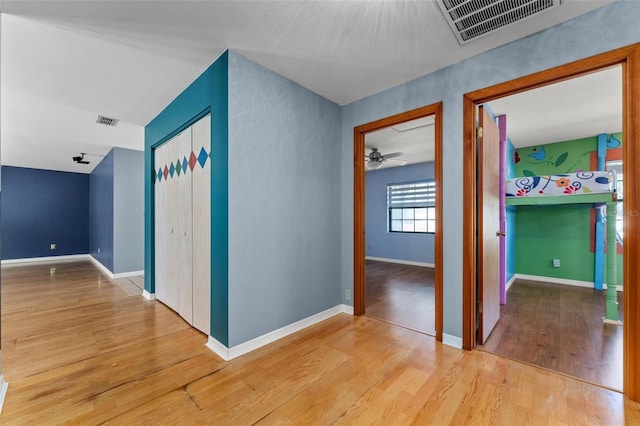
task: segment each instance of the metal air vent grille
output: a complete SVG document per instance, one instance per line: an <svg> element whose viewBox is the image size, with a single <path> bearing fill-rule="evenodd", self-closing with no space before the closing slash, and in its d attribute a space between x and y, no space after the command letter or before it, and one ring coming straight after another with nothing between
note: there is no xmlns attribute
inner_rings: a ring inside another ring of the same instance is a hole
<svg viewBox="0 0 640 426"><path fill-rule="evenodd" d="M460 44L464 44L476 38L493 32L505 26L560 6L561 0L438 0L437 2Z"/></svg>
<svg viewBox="0 0 640 426"><path fill-rule="evenodd" d="M96 123L105 125L110 126L115 126L118 124L119 120L114 118L104 117L106 116L99 115L96 121Z"/></svg>

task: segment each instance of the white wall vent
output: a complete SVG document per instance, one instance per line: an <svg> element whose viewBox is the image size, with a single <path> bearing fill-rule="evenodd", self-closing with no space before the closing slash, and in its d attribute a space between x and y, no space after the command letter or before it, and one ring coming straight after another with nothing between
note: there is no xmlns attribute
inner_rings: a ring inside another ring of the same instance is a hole
<svg viewBox="0 0 640 426"><path fill-rule="evenodd" d="M118 124L119 120L114 118L111 118L100 115L98 115L98 117L96 121L96 123L105 125L110 126L115 126Z"/></svg>
<svg viewBox="0 0 640 426"><path fill-rule="evenodd" d="M561 0L436 0L460 44L464 44L476 38L498 30L503 27L560 6Z"/></svg>

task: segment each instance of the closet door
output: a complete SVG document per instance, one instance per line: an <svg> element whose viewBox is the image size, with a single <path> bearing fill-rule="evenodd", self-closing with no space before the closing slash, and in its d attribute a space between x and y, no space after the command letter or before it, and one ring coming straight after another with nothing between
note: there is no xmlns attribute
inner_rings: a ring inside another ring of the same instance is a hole
<svg viewBox="0 0 640 426"><path fill-rule="evenodd" d="M210 115L207 115L192 126L192 148L197 161L192 171L193 199L193 260L192 264L193 276L193 326L208 335L210 331L210 305L211 271L210 267L211 255L211 216L210 211L211 201L211 162L209 156L211 149L210 129L211 125Z"/></svg>
<svg viewBox="0 0 640 426"><path fill-rule="evenodd" d="M178 189L178 193L174 207L178 214L177 229L178 227L176 250L174 258L176 265L176 280L175 284L177 293L177 311L188 323L193 323L192 267L192 172L183 173L180 167L181 172L174 176ZM182 164L184 158L189 158L192 151L191 145L192 131L191 126L180 134L176 143L178 149L173 161L177 164L178 160Z"/></svg>
<svg viewBox="0 0 640 426"><path fill-rule="evenodd" d="M167 152L167 145L165 144L155 149L154 154L154 165L155 169L154 186L154 213L155 265L155 294L157 299L164 301L167 296L166 292L167 284L167 267L166 269L168 243L166 209L167 187L167 182L164 176L164 168L166 164Z"/></svg>
<svg viewBox="0 0 640 426"><path fill-rule="evenodd" d="M166 298L161 300L176 312L179 312L180 300L180 293L178 287L180 280L179 245L179 225L180 211L178 207L179 199L179 184L175 170L175 160L178 156L180 135L166 143L167 149L167 159L166 161L168 172L166 179L166 197L164 205L165 211L167 239L167 251L165 260L166 276Z"/></svg>

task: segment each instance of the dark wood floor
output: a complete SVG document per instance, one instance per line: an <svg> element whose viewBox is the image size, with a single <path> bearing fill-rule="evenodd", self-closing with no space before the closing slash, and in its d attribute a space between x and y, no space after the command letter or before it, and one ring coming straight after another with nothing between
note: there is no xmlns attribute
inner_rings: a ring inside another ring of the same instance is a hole
<svg viewBox="0 0 640 426"><path fill-rule="evenodd" d="M621 391L623 379L623 326L603 323L605 300L605 292L586 288L522 280L516 280L507 293L507 305L501 306L501 319L482 349L566 374ZM620 318L622 318L622 292L618 292Z"/></svg>
<svg viewBox="0 0 640 426"><path fill-rule="evenodd" d="M366 300L365 311L368 316L405 327L431 335L435 335L434 292L434 268L406 265L366 260Z"/></svg>

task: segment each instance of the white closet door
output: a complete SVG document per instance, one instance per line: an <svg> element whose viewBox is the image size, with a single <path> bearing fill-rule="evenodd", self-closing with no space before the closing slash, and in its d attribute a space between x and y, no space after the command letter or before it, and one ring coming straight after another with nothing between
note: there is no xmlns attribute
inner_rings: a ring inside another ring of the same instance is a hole
<svg viewBox="0 0 640 426"><path fill-rule="evenodd" d="M210 115L207 115L192 126L193 151L198 161L193 170L192 178L193 192L193 302L193 326L209 336L210 330L210 308L211 270L210 266L211 256L211 216L210 212L211 200L210 196L211 192L211 160L209 156L211 149L210 129L211 125Z"/></svg>
<svg viewBox="0 0 640 426"><path fill-rule="evenodd" d="M179 199L179 183L175 171L171 174L171 166L178 157L179 147L178 136L167 142L167 166L169 170L166 183L167 189L165 202L167 231L167 245L166 266L167 276L166 299L162 301L175 311L179 313L180 293L178 288L180 280L180 264L178 260L179 250L179 221L180 211L178 207Z"/></svg>
<svg viewBox="0 0 640 426"><path fill-rule="evenodd" d="M167 257L168 243L166 210L167 182L164 177L164 168L166 164L167 152L167 145L165 144L155 149L154 154L154 165L155 169L154 188L154 193L155 197L154 206L155 223L154 226L155 248L155 294L157 299L164 301L166 300L167 276Z"/></svg>
<svg viewBox="0 0 640 426"><path fill-rule="evenodd" d="M178 186L178 196L174 208L178 213L178 243L176 247L177 277L178 305L177 312L188 322L192 325L193 319L192 268L192 174L190 170L185 173L177 173L174 177ZM189 158L192 151L191 145L192 131L189 127L178 136L178 153L174 158L174 162L180 161L182 163L184 158Z"/></svg>

